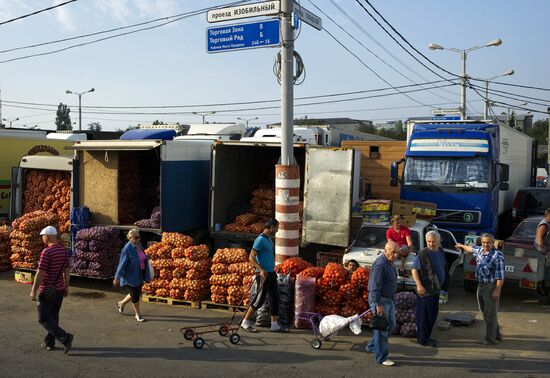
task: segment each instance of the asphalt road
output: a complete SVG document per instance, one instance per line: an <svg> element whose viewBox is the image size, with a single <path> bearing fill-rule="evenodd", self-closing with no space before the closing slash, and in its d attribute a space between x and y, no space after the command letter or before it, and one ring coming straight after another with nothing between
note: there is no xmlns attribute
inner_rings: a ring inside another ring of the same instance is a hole
<svg viewBox="0 0 550 378"><path fill-rule="evenodd" d="M309 343L312 338L310 331L293 330L288 334L273 334L266 330L256 334L241 333L241 342L235 346L215 333L205 335L206 345L198 351L178 332L181 327L219 322L228 318L230 313L213 310L194 310L184 307L144 303L142 307L147 323L137 323L131 314L120 315L114 306L121 294L111 288L109 282L79 279L74 280L70 296L65 300L61 314L61 325L75 335L72 351L66 356L61 349L48 352L39 347L45 332L37 322L36 303L29 300L30 285L15 283L12 271L0 273L0 320L0 376L11 377L153 377L227 377L255 376L322 377L406 376L411 377L469 377L481 375L530 377L550 376L550 309L536 293L505 286L501 305L500 320L504 341L494 346L480 346L475 343L483 336L483 324L478 313L476 323L469 327L453 327L447 331L435 330L433 336L440 341L440 348L422 347L405 338L397 337L390 339L390 357L398 364L392 368L376 364L373 356L364 351L365 342L372 334L367 328L357 337L348 331L324 343L322 349L314 350ZM476 311L477 307L474 296L464 292L458 279L452 285L449 303L441 307L441 316L458 311Z"/></svg>

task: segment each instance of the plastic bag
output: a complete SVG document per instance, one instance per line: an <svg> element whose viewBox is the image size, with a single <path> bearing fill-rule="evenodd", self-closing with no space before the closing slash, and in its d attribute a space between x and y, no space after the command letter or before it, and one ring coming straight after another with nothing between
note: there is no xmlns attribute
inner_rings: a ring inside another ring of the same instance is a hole
<svg viewBox="0 0 550 378"><path fill-rule="evenodd" d="M292 309L293 308L292 303L293 296L292 293L293 290L292 285L293 281L289 275L277 274L278 293L279 299L279 323L284 326L289 327L292 323L293 314Z"/></svg>
<svg viewBox="0 0 550 378"><path fill-rule="evenodd" d="M299 316L300 314L311 313L315 312L315 291L316 287L315 285L316 279L312 277L307 277L298 275L296 279L295 290L295 313L296 315L294 324L296 328L307 329L311 328L311 323L310 321Z"/></svg>
<svg viewBox="0 0 550 378"><path fill-rule="evenodd" d="M255 323L257 327L270 327L271 325L270 308L269 300L269 296L266 295L265 301L264 302L262 306L257 311L256 323Z"/></svg>
<svg viewBox="0 0 550 378"><path fill-rule="evenodd" d="M343 328L348 325L350 319L337 315L326 315L321 321L319 327L320 334L324 337L326 337L330 335L334 335Z"/></svg>
<svg viewBox="0 0 550 378"><path fill-rule="evenodd" d="M145 278L145 282L150 283L152 280L155 276L155 272L150 259L148 259L147 262L147 267L146 265L147 273Z"/></svg>

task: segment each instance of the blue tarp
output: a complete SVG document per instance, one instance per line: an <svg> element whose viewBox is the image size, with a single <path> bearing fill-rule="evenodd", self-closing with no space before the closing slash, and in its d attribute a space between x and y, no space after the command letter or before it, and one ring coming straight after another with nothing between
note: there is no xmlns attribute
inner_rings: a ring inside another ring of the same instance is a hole
<svg viewBox="0 0 550 378"><path fill-rule="evenodd" d="M142 140L146 139L163 140L172 140L176 135L176 130L158 129L134 129L128 131L121 135L120 140Z"/></svg>

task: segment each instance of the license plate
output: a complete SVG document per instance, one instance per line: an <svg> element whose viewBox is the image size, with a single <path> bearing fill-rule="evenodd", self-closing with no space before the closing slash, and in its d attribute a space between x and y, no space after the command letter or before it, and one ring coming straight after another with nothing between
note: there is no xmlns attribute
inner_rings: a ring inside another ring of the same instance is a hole
<svg viewBox="0 0 550 378"><path fill-rule="evenodd" d="M514 272L514 266L509 265L505 265L505 272Z"/></svg>

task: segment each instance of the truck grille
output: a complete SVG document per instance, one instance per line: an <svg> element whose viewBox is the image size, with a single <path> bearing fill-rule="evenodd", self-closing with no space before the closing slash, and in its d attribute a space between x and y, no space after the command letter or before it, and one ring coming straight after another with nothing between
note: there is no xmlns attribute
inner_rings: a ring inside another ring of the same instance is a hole
<svg viewBox="0 0 550 378"><path fill-rule="evenodd" d="M438 218L433 221L440 223L452 223L475 224L479 224L480 222L481 215L479 211L470 211L448 210L439 210L439 208L436 212L436 218Z"/></svg>

